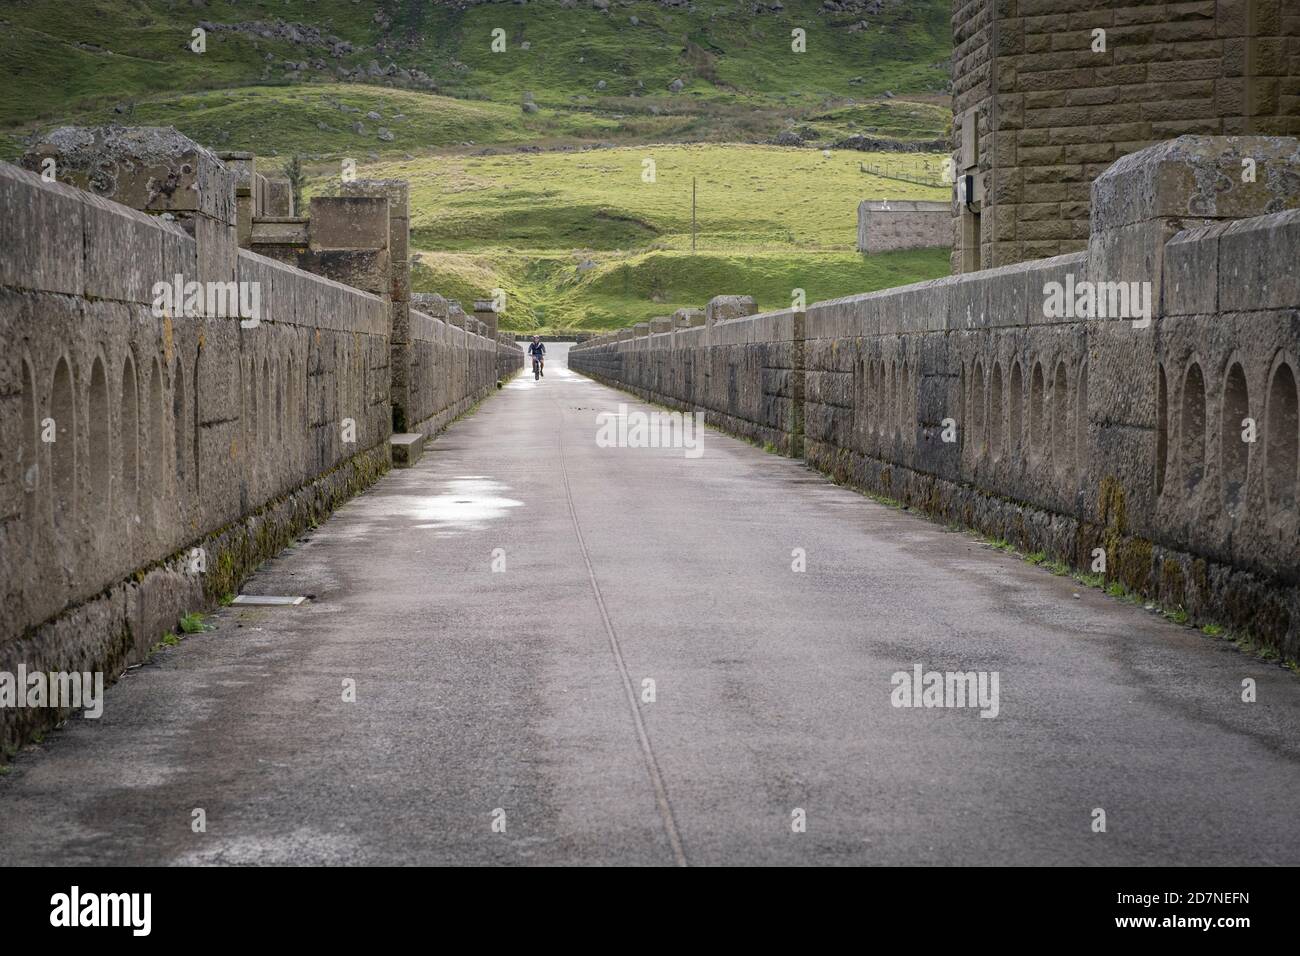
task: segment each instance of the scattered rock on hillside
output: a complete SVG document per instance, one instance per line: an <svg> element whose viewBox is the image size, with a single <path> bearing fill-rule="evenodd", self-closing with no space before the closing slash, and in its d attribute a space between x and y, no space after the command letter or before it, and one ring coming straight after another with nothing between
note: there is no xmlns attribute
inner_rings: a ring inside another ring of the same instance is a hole
<svg viewBox="0 0 1300 956"><path fill-rule="evenodd" d="M395 139L395 135L388 129L381 127L378 130L377 135L380 140L386 142L390 142Z"/></svg>
<svg viewBox="0 0 1300 956"><path fill-rule="evenodd" d="M668 87L670 91L675 93L683 90L685 84L679 77L670 83Z"/></svg>
<svg viewBox="0 0 1300 956"><path fill-rule="evenodd" d="M849 149L861 151L879 151L912 153L917 152L942 152L948 150L949 144L944 140L940 139L924 141L903 141L891 139L884 139L857 134L832 143L834 149Z"/></svg>

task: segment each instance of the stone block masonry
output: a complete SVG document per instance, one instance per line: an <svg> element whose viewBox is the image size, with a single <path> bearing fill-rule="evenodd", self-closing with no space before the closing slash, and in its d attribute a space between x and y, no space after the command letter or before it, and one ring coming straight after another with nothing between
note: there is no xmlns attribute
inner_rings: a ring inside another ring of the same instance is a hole
<svg viewBox="0 0 1300 956"><path fill-rule="evenodd" d="M314 224L318 242L291 265L237 246L238 176L211 152L168 129L63 129L33 149L24 160L28 170L0 163L0 578L0 671L103 671L108 682L141 659L184 613L210 608L262 562L390 468L393 303L388 206L382 198L338 197ZM454 416L493 390L509 361L523 365L515 344L452 328L421 368L422 416ZM155 284L176 282L221 282L259 289L257 316L212 309L202 296L192 308L156 308ZM0 708L0 762L23 741L67 715L41 708ZM298 262L338 274L364 260L382 271L372 293L295 267ZM44 181L39 173L52 168L58 181Z"/></svg>
<svg viewBox="0 0 1300 956"><path fill-rule="evenodd" d="M1300 13L1294 0L1205 0L1200 2L1080 3L1075 0L956 0L953 5L953 155L958 183L970 174L974 192L969 205L953 202L953 271L963 272L1084 250L1089 242L1090 184L1107 166L1125 154L1182 135L1300 135Z"/></svg>
<svg viewBox="0 0 1300 956"><path fill-rule="evenodd" d="M659 334L626 330L597 337L570 350L573 369L672 408L703 411L708 423L806 460L834 478L1089 572L1103 557L1105 577L1200 622L1216 622L1265 642L1289 658L1300 658L1300 506L1300 142L1286 137L1183 137L1125 156L1093 182L1090 241L1085 251L811 305L803 312L744 313L732 295L710 303L708 324ZM1121 282L1130 312L1094 317L1050 306L1055 287L1119 296ZM1243 182L1242 158L1255 158L1259 176Z"/></svg>

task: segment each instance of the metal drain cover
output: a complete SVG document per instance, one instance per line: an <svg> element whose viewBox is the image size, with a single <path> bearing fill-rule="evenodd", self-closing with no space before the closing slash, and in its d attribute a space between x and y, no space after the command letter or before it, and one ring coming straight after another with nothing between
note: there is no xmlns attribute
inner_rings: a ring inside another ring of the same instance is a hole
<svg viewBox="0 0 1300 956"><path fill-rule="evenodd" d="M246 595L241 593L231 603L235 605L256 606L293 606L300 605L306 600L305 596Z"/></svg>

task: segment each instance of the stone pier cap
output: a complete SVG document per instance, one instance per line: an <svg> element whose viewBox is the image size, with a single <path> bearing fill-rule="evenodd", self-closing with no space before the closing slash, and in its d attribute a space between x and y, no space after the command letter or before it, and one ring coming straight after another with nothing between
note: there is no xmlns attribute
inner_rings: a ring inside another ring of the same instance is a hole
<svg viewBox="0 0 1300 956"><path fill-rule="evenodd" d="M199 214L227 224L235 222L235 188L237 175L212 152L170 127L68 127L56 128L27 150L20 165L39 174L51 168L57 180L147 213Z"/></svg>

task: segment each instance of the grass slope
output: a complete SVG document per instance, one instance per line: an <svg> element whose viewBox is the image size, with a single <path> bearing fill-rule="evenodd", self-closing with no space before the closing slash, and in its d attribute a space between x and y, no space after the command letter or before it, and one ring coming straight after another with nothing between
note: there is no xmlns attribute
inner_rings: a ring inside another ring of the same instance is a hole
<svg viewBox="0 0 1300 956"><path fill-rule="evenodd" d="M943 199L946 192L862 174L858 162L910 163L913 169L937 170L940 157L817 152L773 147L668 144L570 153L435 157L363 166L363 175L408 179L413 193L412 245L420 252L414 287L467 301L490 296L498 287L508 294L505 328L615 328L690 306L700 307L715 294L754 294L763 308L788 307L794 290L803 288L808 302L878 289L948 274L948 250L922 250L867 257L855 253L857 201L867 197ZM690 252L690 193L692 176L698 181L696 254ZM642 174L647 157L655 161L655 183L644 182ZM318 180L317 191L332 184Z"/></svg>
<svg viewBox="0 0 1300 956"><path fill-rule="evenodd" d="M340 156L357 158L365 176L397 176L411 180L415 286L470 301L501 287L510 294L507 328L617 327L730 292L755 294L764 308L785 307L797 287L812 301L946 274L947 253L939 249L864 258L853 252L856 204L862 198L944 198L942 192L862 174L860 161L937 176L938 156L856 153L734 145L766 141L784 129L824 145L857 133L911 143L944 137L951 122L943 90L951 48L947 0L884 0L880 13L826 12L820 0L788 0L777 14L737 0L696 0L679 8L645 0L612 0L604 12L587 0L460 4L433 0L25 0L0 5L0 157L14 158L28 136L56 123L171 125L208 146L270 154L307 153L318 191L331 189ZM381 76L390 66L431 76L435 90ZM501 152L596 142L621 148L568 152ZM698 185L698 250L691 253L690 180ZM190 50L191 30L207 23L206 52ZM794 30L806 33L806 53L790 49ZM505 52L492 51L494 31L505 37ZM642 179L646 160L654 160L654 182ZM527 92L538 109L520 107Z"/></svg>
<svg viewBox="0 0 1300 956"><path fill-rule="evenodd" d="M551 137L599 137L618 130L625 139L768 139L791 120L890 91L921 96L943 89L951 47L947 4L939 0L898 0L872 16L826 13L818 0L791 0L780 14L753 14L748 3L697 0L688 7L667 8L653 2L616 2L604 13L585 2L487 3L461 10L453 3L406 0L360 3L343 0L177 3L166 0L30 0L0 6L0 146L11 156L16 137L56 122L161 122L196 112L187 127L217 146L345 154L358 146L335 114L297 115L296 108L315 102L303 91L341 81L344 72L376 64L425 71L444 95L507 107L517 113L526 90L544 110L530 122L486 109L486 132L462 137L478 143L514 141L494 130L501 125ZM210 28L204 54L190 51L191 32L200 22L228 26L256 24L266 33ZM807 53L791 52L791 30L806 30ZM927 113L929 138L941 134L948 118ZM506 51L492 52L493 30L505 31ZM294 26L302 42L293 42L281 21ZM410 142L375 149L412 151ZM685 85L678 94L668 91L674 79ZM367 84L388 84L387 78L365 77ZM224 89L229 96L190 96ZM339 52L338 40L352 44L352 52ZM113 111L116 106L135 107L130 115Z"/></svg>
<svg viewBox="0 0 1300 956"><path fill-rule="evenodd" d="M678 250L690 248L692 179L696 180L698 245L701 250L847 251L855 247L857 202L863 198L946 199L949 192L861 173L860 163L884 163L940 177L941 156L925 154L905 155L835 151L829 156L807 149L744 145L658 144L581 152L553 152L482 156L438 156L364 166L364 175L409 180L412 194L412 243L420 249L445 251L483 248L616 250L647 246ZM644 181L647 160L654 163L654 182Z"/></svg>
<svg viewBox="0 0 1300 956"><path fill-rule="evenodd" d="M502 328L515 331L566 329L603 330L628 326L685 307L703 307L712 296L722 294L753 294L763 310L790 307L795 289L803 289L807 303L882 289L949 274L948 249L925 249L865 256L852 252L753 251L744 254L713 251L660 251L582 255L559 253L526 255L501 252L459 253L419 253L413 277L414 290L436 292L465 302L484 297L499 288L508 294Z"/></svg>

